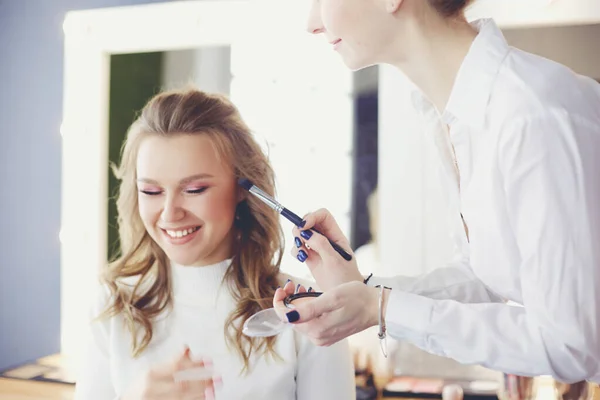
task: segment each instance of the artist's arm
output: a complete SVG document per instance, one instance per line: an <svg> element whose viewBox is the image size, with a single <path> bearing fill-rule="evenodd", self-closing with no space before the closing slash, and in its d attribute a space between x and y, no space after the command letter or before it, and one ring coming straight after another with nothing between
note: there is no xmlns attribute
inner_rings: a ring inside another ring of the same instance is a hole
<svg viewBox="0 0 600 400"><path fill-rule="evenodd" d="M355 281L363 282L364 278L359 271L356 258L350 261L343 260L331 247L325 236L311 232L305 228L316 226L329 238L345 249L350 249L349 243L329 211L322 209L305 216L306 224L304 230L293 228L293 234L301 243L301 247L292 249L292 254L305 262L309 268L320 290L326 291L344 282ZM500 302L504 300L492 292L476 277L471 268L469 260L457 246L454 250L454 257L447 265L424 275L413 277L404 276L386 277L371 276L368 280L368 285L372 286L381 285L435 299L452 299L466 303L479 303Z"/></svg>
<svg viewBox="0 0 600 400"><path fill-rule="evenodd" d="M457 254L454 259L444 267L435 270L429 273L414 277L399 276L393 277L380 277L372 276L368 281L368 286L374 286L381 285L395 289L433 299L451 299L463 303L479 303L502 302L501 298L489 290L474 274L469 264L469 260Z"/></svg>

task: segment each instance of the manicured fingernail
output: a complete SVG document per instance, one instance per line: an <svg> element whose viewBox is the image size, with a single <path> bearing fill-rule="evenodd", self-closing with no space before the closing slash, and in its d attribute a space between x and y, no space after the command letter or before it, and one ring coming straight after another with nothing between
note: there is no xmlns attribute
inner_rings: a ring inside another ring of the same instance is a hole
<svg viewBox="0 0 600 400"><path fill-rule="evenodd" d="M312 287L308 287L310 288L306 291L308 292L311 292L313 290Z"/></svg>
<svg viewBox="0 0 600 400"><path fill-rule="evenodd" d="M308 257L308 255L302 250L301 249L298 253L297 257L300 262L305 262Z"/></svg>
<svg viewBox="0 0 600 400"><path fill-rule="evenodd" d="M281 286L278 286L277 289L281 289Z"/></svg>
<svg viewBox="0 0 600 400"><path fill-rule="evenodd" d="M299 284L297 284L295 291L295 293L298 293L299 289L301 285Z"/></svg>
<svg viewBox="0 0 600 400"><path fill-rule="evenodd" d="M286 282L286 284L292 281L290 280L292 279L288 279Z"/></svg>
<svg viewBox="0 0 600 400"><path fill-rule="evenodd" d="M286 316L288 320L288 322L293 323L299 320L300 316L298 312L299 311L294 310L287 313Z"/></svg>
<svg viewBox="0 0 600 400"><path fill-rule="evenodd" d="M297 237L294 238L294 239L296 247L299 248L302 246L302 241Z"/></svg>
<svg viewBox="0 0 600 400"><path fill-rule="evenodd" d="M306 221L303 220L299 226L297 227L302 228L306 225Z"/></svg>
<svg viewBox="0 0 600 400"><path fill-rule="evenodd" d="M300 234L305 240L309 240L311 237L313 233L311 230L303 230L305 231L301 231Z"/></svg>

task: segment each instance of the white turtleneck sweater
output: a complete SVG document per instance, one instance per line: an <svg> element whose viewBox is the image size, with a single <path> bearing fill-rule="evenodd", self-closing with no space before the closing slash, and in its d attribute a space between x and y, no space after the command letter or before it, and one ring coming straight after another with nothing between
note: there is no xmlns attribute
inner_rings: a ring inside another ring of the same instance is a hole
<svg viewBox="0 0 600 400"><path fill-rule="evenodd" d="M207 357L212 358L216 374L222 377L223 384L216 391L216 399L305 400L336 400L355 399L355 386L351 355L346 341L329 347L316 347L300 334L291 328L278 335L275 348L284 361L275 360L271 357L254 355L251 361L252 370L246 375L239 374L244 365L236 351L228 350L224 335L224 323L235 306L235 302L226 286L220 284L229 264L228 260L215 265L202 267L183 267L172 264L173 290L174 298L172 311L166 313L155 322L152 341L146 350L137 358L131 357L131 336L120 316L92 322L88 349L78 374L75 400L107 400L118 399L139 376L155 365L171 361L188 345L193 357ZM93 317L99 315L106 305L107 295L103 295L93 308ZM283 282L289 277L282 275Z"/></svg>

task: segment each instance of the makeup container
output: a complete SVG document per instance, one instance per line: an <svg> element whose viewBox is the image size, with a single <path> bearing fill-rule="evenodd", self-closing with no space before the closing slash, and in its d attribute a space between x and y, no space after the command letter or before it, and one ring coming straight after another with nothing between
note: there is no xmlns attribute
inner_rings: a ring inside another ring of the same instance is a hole
<svg viewBox="0 0 600 400"><path fill-rule="evenodd" d="M503 384L498 393L499 400L534 400L536 393L535 378L531 377L527 377L510 374L503 374Z"/></svg>

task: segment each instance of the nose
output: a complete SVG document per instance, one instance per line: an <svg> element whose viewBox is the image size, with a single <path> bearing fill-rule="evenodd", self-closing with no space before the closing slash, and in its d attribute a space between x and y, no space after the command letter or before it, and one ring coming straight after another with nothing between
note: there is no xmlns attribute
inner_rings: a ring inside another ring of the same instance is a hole
<svg viewBox="0 0 600 400"><path fill-rule="evenodd" d="M168 223L176 222L180 220L185 216L185 212L182 206L180 196L167 194L165 197L165 200L161 214L161 221Z"/></svg>
<svg viewBox="0 0 600 400"><path fill-rule="evenodd" d="M317 34L324 33L325 29L322 22L319 5L318 6L317 1L313 1L311 6L307 23L307 31L312 34Z"/></svg>

